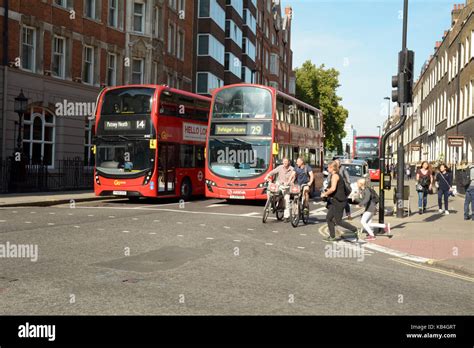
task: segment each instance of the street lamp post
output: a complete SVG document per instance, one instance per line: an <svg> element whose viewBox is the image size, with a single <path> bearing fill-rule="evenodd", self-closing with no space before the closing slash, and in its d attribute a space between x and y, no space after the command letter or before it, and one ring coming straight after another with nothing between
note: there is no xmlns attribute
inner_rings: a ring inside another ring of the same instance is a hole
<svg viewBox="0 0 474 348"><path fill-rule="evenodd" d="M23 90L21 89L20 93L14 100L14 111L18 114L19 118L18 127L18 131L16 151L17 152L21 155L23 151L22 140L22 127L23 119L24 115L27 111L28 98L24 97Z"/></svg>

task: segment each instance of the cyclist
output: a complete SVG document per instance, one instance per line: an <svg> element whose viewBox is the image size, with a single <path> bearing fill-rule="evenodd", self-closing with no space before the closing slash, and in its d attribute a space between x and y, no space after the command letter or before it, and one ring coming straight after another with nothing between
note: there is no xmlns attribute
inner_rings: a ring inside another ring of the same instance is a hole
<svg viewBox="0 0 474 348"><path fill-rule="evenodd" d="M304 212L307 213L309 209L309 194L310 188L314 180L314 176L311 166L307 165L302 157L299 157L296 162L297 165L293 174L292 183L296 178L296 183L301 187L303 187L304 200L305 200Z"/></svg>
<svg viewBox="0 0 474 348"><path fill-rule="evenodd" d="M290 164L288 158L283 158L282 164L267 174L264 181L268 181L271 176L277 175L277 181L278 185L288 186L290 183L294 172L294 168ZM290 194L289 189L285 189L283 193L284 195L284 220L287 224L290 220Z"/></svg>

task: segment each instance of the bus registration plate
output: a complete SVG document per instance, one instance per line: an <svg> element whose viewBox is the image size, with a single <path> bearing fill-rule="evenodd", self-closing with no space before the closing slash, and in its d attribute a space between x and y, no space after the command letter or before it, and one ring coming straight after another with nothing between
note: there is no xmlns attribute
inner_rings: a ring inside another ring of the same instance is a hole
<svg viewBox="0 0 474 348"><path fill-rule="evenodd" d="M230 199L236 199L245 200L245 196L240 196L232 195L231 194Z"/></svg>
<svg viewBox="0 0 474 348"><path fill-rule="evenodd" d="M127 191L113 191L113 195L121 196L125 196L127 195Z"/></svg>

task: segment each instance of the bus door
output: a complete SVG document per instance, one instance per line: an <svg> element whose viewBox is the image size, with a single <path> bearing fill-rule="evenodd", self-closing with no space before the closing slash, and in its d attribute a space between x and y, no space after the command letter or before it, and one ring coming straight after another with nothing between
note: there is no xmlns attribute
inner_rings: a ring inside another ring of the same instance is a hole
<svg viewBox="0 0 474 348"><path fill-rule="evenodd" d="M176 165L177 152L175 144L160 143L158 149L158 158L159 162L158 169L158 173L159 177L158 182L158 194L164 195L175 194Z"/></svg>

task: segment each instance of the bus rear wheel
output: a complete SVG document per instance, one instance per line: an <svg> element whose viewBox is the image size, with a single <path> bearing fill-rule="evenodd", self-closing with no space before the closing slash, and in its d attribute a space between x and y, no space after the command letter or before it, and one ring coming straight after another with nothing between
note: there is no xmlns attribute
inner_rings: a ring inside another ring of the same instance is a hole
<svg viewBox="0 0 474 348"><path fill-rule="evenodd" d="M190 180L188 179L190 178L186 178L182 181L180 190L181 196L181 198L187 201L188 200L190 200L192 196L192 185Z"/></svg>

